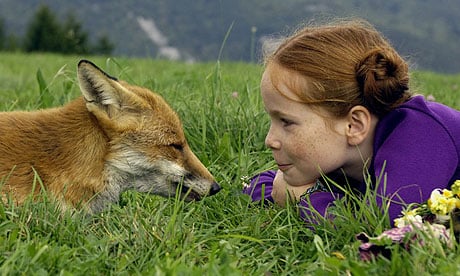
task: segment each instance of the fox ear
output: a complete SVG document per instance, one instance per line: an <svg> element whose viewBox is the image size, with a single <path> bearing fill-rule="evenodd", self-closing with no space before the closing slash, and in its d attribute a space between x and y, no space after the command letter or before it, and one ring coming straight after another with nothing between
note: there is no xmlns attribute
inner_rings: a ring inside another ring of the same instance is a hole
<svg viewBox="0 0 460 276"><path fill-rule="evenodd" d="M133 122L132 118L136 116L129 116L142 110L143 106L142 102L137 95L126 88L115 78L110 76L91 62L86 60L81 60L78 64L78 78L81 91L86 102L87 109L95 116L99 123L107 128L112 130L125 128L130 126Z"/></svg>
<svg viewBox="0 0 460 276"><path fill-rule="evenodd" d="M97 116L97 114L104 113L107 119L121 116L127 110L131 111L138 110L142 105L138 96L121 85L116 78L110 76L91 62L86 60L81 60L78 65L78 78L81 91L85 100L88 110Z"/></svg>
<svg viewBox="0 0 460 276"><path fill-rule="evenodd" d="M81 60L78 64L78 77L80 88L89 110L94 113L94 108L98 108L100 111L104 111L108 117L113 117L121 107L121 102L120 93L116 87L117 79L107 74L91 62L86 60Z"/></svg>

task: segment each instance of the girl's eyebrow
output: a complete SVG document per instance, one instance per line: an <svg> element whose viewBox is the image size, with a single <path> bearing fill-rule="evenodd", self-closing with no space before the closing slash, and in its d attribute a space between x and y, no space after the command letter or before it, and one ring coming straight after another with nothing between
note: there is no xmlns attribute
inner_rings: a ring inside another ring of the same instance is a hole
<svg viewBox="0 0 460 276"><path fill-rule="evenodd" d="M267 111L271 116L282 117L291 117L293 116L280 110L273 110L271 111Z"/></svg>

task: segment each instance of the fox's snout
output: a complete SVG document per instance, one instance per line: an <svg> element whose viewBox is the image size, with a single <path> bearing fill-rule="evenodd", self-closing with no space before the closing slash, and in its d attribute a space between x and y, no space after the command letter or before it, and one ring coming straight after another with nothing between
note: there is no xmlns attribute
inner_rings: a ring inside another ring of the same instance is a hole
<svg viewBox="0 0 460 276"><path fill-rule="evenodd" d="M201 195L195 191L192 188L185 185L179 185L181 194L181 197L186 201L198 201L202 199L206 196L211 196L217 194L221 189L220 185L216 182L213 182L210 189L206 195Z"/></svg>
<svg viewBox="0 0 460 276"><path fill-rule="evenodd" d="M203 197L208 196L212 196L216 194L221 190L221 186L216 182L212 182L211 186L209 190L205 195L201 195L192 188L185 185L185 184L181 186L183 197L185 200L190 201L194 200L198 201L202 199Z"/></svg>
<svg viewBox="0 0 460 276"><path fill-rule="evenodd" d="M213 182L213 183L210 190L209 195L212 195L210 196L217 194L221 189L220 185L216 182Z"/></svg>
<svg viewBox="0 0 460 276"><path fill-rule="evenodd" d="M186 200L199 200L206 196L211 196L217 194L221 189L220 185L216 182L214 178L208 170L191 150L187 143L185 142L182 152L183 153L179 155L184 159L183 170L182 172L181 169L177 169L177 171L174 170L175 165L170 165L168 169L171 175L177 174L182 174L184 177L183 182L183 186L185 186L185 190L188 192L185 197ZM173 163L176 161L170 161Z"/></svg>

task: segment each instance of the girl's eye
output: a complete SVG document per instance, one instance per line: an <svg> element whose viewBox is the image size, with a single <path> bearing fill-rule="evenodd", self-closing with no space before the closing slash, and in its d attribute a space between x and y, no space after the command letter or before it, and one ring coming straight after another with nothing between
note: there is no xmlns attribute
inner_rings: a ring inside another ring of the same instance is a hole
<svg viewBox="0 0 460 276"><path fill-rule="evenodd" d="M282 118L279 120L282 122L283 126L287 127L288 126L292 125L293 123L292 121Z"/></svg>

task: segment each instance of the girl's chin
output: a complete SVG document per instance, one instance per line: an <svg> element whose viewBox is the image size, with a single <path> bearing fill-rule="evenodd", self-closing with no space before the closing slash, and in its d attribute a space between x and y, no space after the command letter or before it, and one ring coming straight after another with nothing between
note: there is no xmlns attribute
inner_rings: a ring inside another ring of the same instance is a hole
<svg viewBox="0 0 460 276"><path fill-rule="evenodd" d="M312 182L313 184L316 180L299 181L299 179L302 179L302 177L293 177L291 178L290 176L284 175L284 179L286 183L290 186L298 187L300 186L311 185Z"/></svg>

